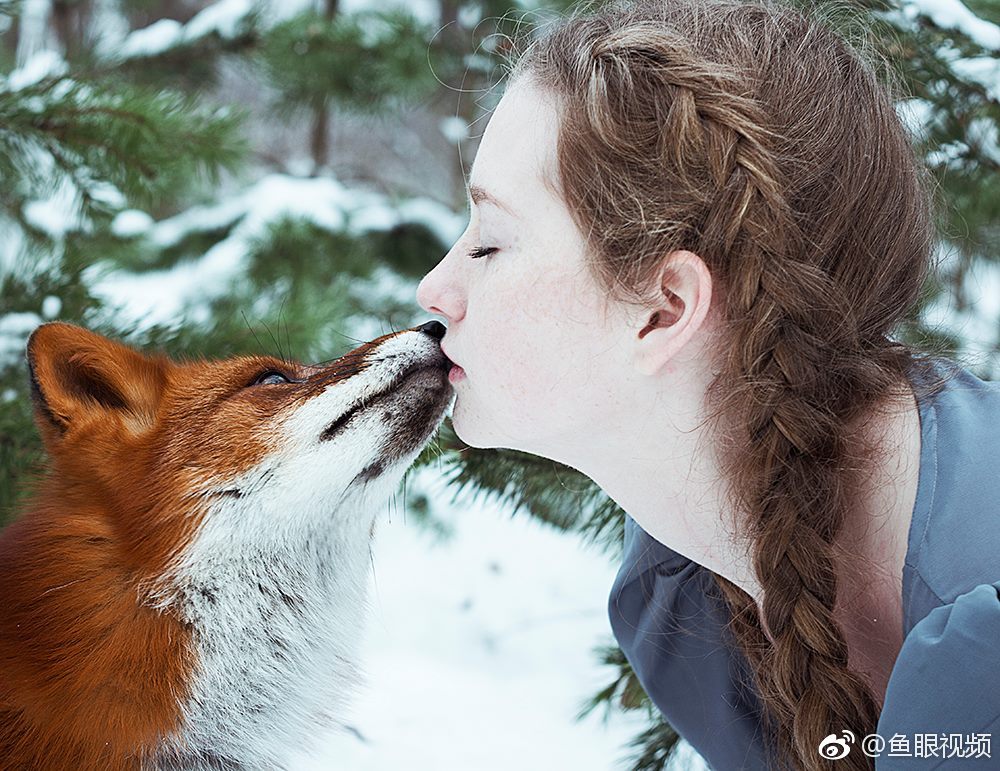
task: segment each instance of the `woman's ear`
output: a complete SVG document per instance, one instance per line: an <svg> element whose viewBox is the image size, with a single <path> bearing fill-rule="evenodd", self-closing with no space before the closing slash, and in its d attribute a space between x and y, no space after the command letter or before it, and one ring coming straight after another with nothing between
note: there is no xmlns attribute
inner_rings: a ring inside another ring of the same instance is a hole
<svg viewBox="0 0 1000 771"><path fill-rule="evenodd" d="M712 284L710 272L701 257L687 250L676 250L668 255L661 265L654 306L639 323L645 323L639 332L638 367L643 374L650 375L656 372L688 343L704 322L711 302Z"/></svg>
<svg viewBox="0 0 1000 771"><path fill-rule="evenodd" d="M137 433L151 426L163 391L166 375L165 360L149 358L127 346L80 327L62 322L50 322L37 327L28 338L26 349L36 421L46 445L50 448L75 427L97 420L113 419Z"/></svg>
<svg viewBox="0 0 1000 771"><path fill-rule="evenodd" d="M668 290L669 294L667 299L669 304L666 308L654 311L650 316L648 323L638 334L640 340L647 334L655 328L671 326L677 322L683 313L684 307L683 300Z"/></svg>

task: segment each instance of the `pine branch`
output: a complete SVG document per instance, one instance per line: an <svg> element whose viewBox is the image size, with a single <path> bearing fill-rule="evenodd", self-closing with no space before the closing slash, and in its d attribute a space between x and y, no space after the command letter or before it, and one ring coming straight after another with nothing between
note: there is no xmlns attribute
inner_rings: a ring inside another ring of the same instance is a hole
<svg viewBox="0 0 1000 771"><path fill-rule="evenodd" d="M87 207L93 202L95 185L111 183L129 197L146 202L188 187L191 178L203 173L214 181L223 168L234 168L246 152L245 142L238 133L242 115L226 108L209 109L198 104L193 98L169 92L155 93L121 84L105 83L85 83L65 77L50 77L18 90L0 86L0 170L21 179L20 198L31 199L54 187L39 154L46 155L77 186Z"/></svg>
<svg viewBox="0 0 1000 771"><path fill-rule="evenodd" d="M663 771L675 755L679 740L679 736L669 724L661 718L651 717L654 722L629 742L629 746L637 749L630 759L631 771Z"/></svg>
<svg viewBox="0 0 1000 771"><path fill-rule="evenodd" d="M606 501L606 496L593 481L573 469L543 457L507 449L480 450L466 446L454 433L448 420L440 428L438 444L444 456L440 459L441 472L454 492L453 502L464 491L471 490L475 501L482 494L493 494L498 501L510 507L515 514L525 509L530 515L559 529L592 532L588 519Z"/></svg>
<svg viewBox="0 0 1000 771"><path fill-rule="evenodd" d="M425 59L431 31L405 11L362 11L329 17L314 11L306 12L275 26L264 39L258 60L265 75L280 92L275 108L279 111L325 108L334 103L363 114L376 114L395 101L428 97L438 85Z"/></svg>

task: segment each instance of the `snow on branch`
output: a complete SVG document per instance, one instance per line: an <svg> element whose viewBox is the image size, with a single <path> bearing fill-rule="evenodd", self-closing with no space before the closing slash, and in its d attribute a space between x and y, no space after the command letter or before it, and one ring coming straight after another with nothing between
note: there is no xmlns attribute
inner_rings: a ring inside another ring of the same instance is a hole
<svg viewBox="0 0 1000 771"><path fill-rule="evenodd" d="M196 233L228 229L228 233L197 259L184 261L169 269L136 273L119 270L108 272L105 264L87 267L84 278L94 293L138 326L176 322L185 306L224 293L245 270L247 257L257 240L266 236L269 228L285 219L305 220L324 230L358 236L371 232L384 231L406 223L423 225L445 245L455 241L464 227L463 217L437 201L419 197L395 202L380 193L350 189L331 177L310 178L271 173L236 195L214 204L193 207L175 216L156 222L136 210L125 210L112 224L112 231L143 237L159 249L169 248Z"/></svg>
<svg viewBox="0 0 1000 771"><path fill-rule="evenodd" d="M184 25L172 19L162 19L144 28L131 32L116 50L110 54L110 58L121 60L157 56L168 50L193 43L214 34L223 40L234 40L252 29L255 6L253 0L220 0L201 11Z"/></svg>
<svg viewBox="0 0 1000 771"><path fill-rule="evenodd" d="M1000 50L1000 26L977 16L959 0L908 0L902 4L902 13L911 20L918 15L925 16L941 29L953 29L961 32L978 45L990 50Z"/></svg>

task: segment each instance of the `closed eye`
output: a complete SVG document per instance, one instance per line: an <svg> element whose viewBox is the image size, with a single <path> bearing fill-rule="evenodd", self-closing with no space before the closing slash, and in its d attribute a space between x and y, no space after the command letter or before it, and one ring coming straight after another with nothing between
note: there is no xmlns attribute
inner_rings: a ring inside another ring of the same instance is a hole
<svg viewBox="0 0 1000 771"><path fill-rule="evenodd" d="M486 257L499 250L495 247L484 247L480 246L472 249L468 254L469 257L474 258Z"/></svg>

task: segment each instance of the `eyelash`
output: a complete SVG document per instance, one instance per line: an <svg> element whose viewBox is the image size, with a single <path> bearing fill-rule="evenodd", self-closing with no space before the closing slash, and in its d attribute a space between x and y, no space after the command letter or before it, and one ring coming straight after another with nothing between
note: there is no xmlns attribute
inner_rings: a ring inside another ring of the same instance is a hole
<svg viewBox="0 0 1000 771"><path fill-rule="evenodd" d="M480 247L473 248L467 255L472 258L476 258L487 257L499 249L495 247Z"/></svg>

